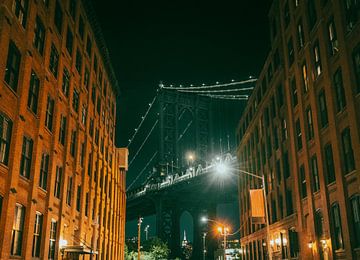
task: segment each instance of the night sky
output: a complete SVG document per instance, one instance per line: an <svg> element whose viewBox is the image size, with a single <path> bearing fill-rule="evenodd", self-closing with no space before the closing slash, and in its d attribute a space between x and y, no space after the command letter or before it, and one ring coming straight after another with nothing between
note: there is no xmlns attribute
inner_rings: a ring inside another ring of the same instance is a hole
<svg viewBox="0 0 360 260"><path fill-rule="evenodd" d="M222 82L229 82L233 79L238 80L248 79L250 75L257 77L262 67L269 49L269 35L267 15L270 6L271 0L252 1L239 0L235 1L188 1L163 1L93 0L99 20L121 90L121 94L118 99L117 116L116 143L118 147L126 146L128 141L141 119L149 103L153 99L160 80L166 84L182 85L199 84L213 84L217 81ZM239 110L235 109L228 116L233 118L237 122L241 115L240 103ZM233 134L236 129L229 129ZM130 158L133 151L130 148ZM150 234L155 230L150 228ZM127 176L131 179L135 176Z"/></svg>

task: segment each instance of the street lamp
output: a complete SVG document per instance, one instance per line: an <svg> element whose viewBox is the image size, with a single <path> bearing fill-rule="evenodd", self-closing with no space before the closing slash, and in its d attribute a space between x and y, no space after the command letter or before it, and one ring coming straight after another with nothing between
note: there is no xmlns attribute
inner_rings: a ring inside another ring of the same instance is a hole
<svg viewBox="0 0 360 260"><path fill-rule="evenodd" d="M208 222L213 222L218 225L217 229L219 233L223 236L224 252L224 260L226 260L226 246L227 240L226 242L227 237L230 233L229 232L229 228L227 227L223 224L215 220L207 218L208 217L203 216L201 219L201 221L205 223ZM204 243L204 253L205 251L205 242ZM203 238L205 239L206 232L205 234ZM205 252L204 254L204 260L205 258Z"/></svg>
<svg viewBox="0 0 360 260"><path fill-rule="evenodd" d="M238 172L261 180L262 182L262 187L264 199L265 207L265 221L266 225L267 241L267 245L271 244L270 243L270 230L268 218L268 208L266 192L265 187L265 176L263 175L260 176L256 174L244 170L238 169L231 169L225 164L220 161L216 165L216 170L219 174L223 175L224 174L230 170L234 170ZM269 260L272 260L272 253L270 248L268 247Z"/></svg>
<svg viewBox="0 0 360 260"><path fill-rule="evenodd" d="M149 228L151 226L148 225L144 228L146 240L148 240L148 236Z"/></svg>
<svg viewBox="0 0 360 260"><path fill-rule="evenodd" d="M203 260L206 260L206 237L207 233L205 231L203 234Z"/></svg>

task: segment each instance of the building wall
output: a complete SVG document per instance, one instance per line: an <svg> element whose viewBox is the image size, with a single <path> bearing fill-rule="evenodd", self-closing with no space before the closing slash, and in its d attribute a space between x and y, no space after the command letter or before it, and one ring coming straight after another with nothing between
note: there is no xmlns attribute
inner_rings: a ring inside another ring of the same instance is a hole
<svg viewBox="0 0 360 260"><path fill-rule="evenodd" d="M116 148L114 143L115 125L115 107L118 86L99 27L94 17L94 11L89 1L79 1L31 0L27 1L7 0L0 0L0 132L3 137L1 141L0 184L0 260L16 258L25 259L49 259L50 241L55 244L54 259L67 258L63 245L67 242L67 248L74 246L83 246L89 250L97 252L96 259L123 259L124 243L125 197L125 175L127 168L127 149ZM9 64L9 53L14 45L21 56L17 73L12 73L17 66L15 61ZM44 31L43 51L36 47L35 40L38 31L40 18ZM49 98L54 101L52 126L46 124ZM19 217L19 225L15 225L15 205L21 205L25 212L23 220ZM60 142L61 117L66 117L64 144ZM33 87L33 72L39 80L39 89L32 92L36 98L29 100ZM69 84L67 94L64 88L64 67L69 71ZM42 217L41 230L34 231L37 211ZM25 152L23 142L24 136L32 140L32 146ZM52 54L52 45L56 48L59 57L57 67ZM20 172L24 169L25 161L29 162L28 176L22 176ZM34 245L34 232L40 234L38 251ZM14 242L15 233L19 236L19 250L15 250ZM43 154L47 154L49 159L48 168L43 162ZM23 13L18 9L20 2L27 3ZM61 168L63 172L57 182L56 172ZM43 175L48 175L41 188L40 181ZM59 186L59 199L54 193L58 182ZM14 83L12 75L18 75L18 83ZM52 222L56 222L56 229L51 233ZM30 160L24 160L23 152L29 155ZM76 137L72 139L72 131L76 131ZM5 128L11 124L11 129L7 132ZM73 37L71 45L69 29ZM85 259L91 259L88 254Z"/></svg>
<svg viewBox="0 0 360 260"><path fill-rule="evenodd" d="M270 226L270 245L274 258L327 259L359 259L359 208L360 181L359 177L360 161L360 71L359 67L360 27L360 6L353 1L347 1L351 8L347 9L344 1L335 0L319 1L273 1L269 16L271 36L271 50L237 129L238 148L237 152L241 168L265 176ZM241 242L247 259L264 259L267 249L265 225L257 223L251 218L251 207L248 189L261 188L261 182L243 175L239 180L240 223L243 223L241 234ZM336 31L336 41L331 45L329 26L332 20ZM303 43L300 44L298 29L299 22L303 25ZM323 93L326 101L326 114L322 108L321 93ZM303 64L306 64L306 77L303 76ZM320 60L316 59L316 49L319 50ZM338 80L335 75L339 75L340 67L342 80ZM304 78L309 83L305 91ZM329 154L328 144L333 152ZM332 154L333 161L328 155ZM347 138L349 132L351 140ZM316 18L312 19L314 12Z"/></svg>

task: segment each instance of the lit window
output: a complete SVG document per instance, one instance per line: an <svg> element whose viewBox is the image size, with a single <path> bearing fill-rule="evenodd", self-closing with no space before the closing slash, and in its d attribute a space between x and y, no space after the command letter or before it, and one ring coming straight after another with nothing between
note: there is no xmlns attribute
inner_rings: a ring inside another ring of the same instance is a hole
<svg viewBox="0 0 360 260"><path fill-rule="evenodd" d="M32 253L32 257L40 257L41 238L42 234L43 215L41 213L37 212L36 213L35 217L34 230L33 236Z"/></svg>
<svg viewBox="0 0 360 260"><path fill-rule="evenodd" d="M318 76L320 76L322 72L322 68L320 54L319 43L317 40L313 48L313 59L315 71L315 75Z"/></svg>
<svg viewBox="0 0 360 260"><path fill-rule="evenodd" d="M11 250L10 254L16 256L21 256L22 246L23 237L23 233L25 217L25 207L22 205L17 203L15 207L15 210L14 219L11 237Z"/></svg>
<svg viewBox="0 0 360 260"><path fill-rule="evenodd" d="M2 114L0 114L0 162L6 165L8 165L9 154L11 138L12 128L12 121L8 118Z"/></svg>
<svg viewBox="0 0 360 260"><path fill-rule="evenodd" d="M48 260L55 260L56 250L55 251L56 246L57 228L57 221L53 220L51 222L50 229L49 246Z"/></svg>
<svg viewBox="0 0 360 260"><path fill-rule="evenodd" d="M309 88L309 85L308 76L306 63L305 62L302 66L302 77L303 89L305 93L307 93Z"/></svg>
<svg viewBox="0 0 360 260"><path fill-rule="evenodd" d="M330 54L333 55L337 53L339 49L337 37L335 25L333 18L332 18L328 24L328 32L329 48Z"/></svg>

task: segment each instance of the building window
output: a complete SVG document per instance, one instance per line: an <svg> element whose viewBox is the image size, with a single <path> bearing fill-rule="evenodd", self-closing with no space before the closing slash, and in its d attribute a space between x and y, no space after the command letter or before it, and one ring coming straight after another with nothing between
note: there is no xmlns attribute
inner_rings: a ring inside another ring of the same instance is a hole
<svg viewBox="0 0 360 260"><path fill-rule="evenodd" d="M79 49L77 49L76 54L76 61L75 66L79 74L81 74L82 61L82 57L80 52Z"/></svg>
<svg viewBox="0 0 360 260"><path fill-rule="evenodd" d="M323 238L324 232L323 223L324 225L324 220L323 215L320 209L316 210L314 218L315 230L315 234L317 239L319 240Z"/></svg>
<svg viewBox="0 0 360 260"><path fill-rule="evenodd" d="M302 66L302 77L303 89L304 93L307 93L309 88L309 85L308 76L306 63L305 62Z"/></svg>
<svg viewBox="0 0 360 260"><path fill-rule="evenodd" d="M79 108L79 93L74 87L73 93L72 106L74 110L74 111L78 112Z"/></svg>
<svg viewBox="0 0 360 260"><path fill-rule="evenodd" d="M85 155L85 142L82 142L81 146L80 157L80 163L81 167L84 167Z"/></svg>
<svg viewBox="0 0 360 260"><path fill-rule="evenodd" d="M30 84L29 89L27 106L32 112L36 114L37 113L38 101L39 89L40 85L40 81L34 71L32 71L30 80Z"/></svg>
<svg viewBox="0 0 360 260"><path fill-rule="evenodd" d="M53 43L51 46L50 60L49 67L49 68L52 73L54 76L56 78L58 74L59 58L59 53Z"/></svg>
<svg viewBox="0 0 360 260"><path fill-rule="evenodd" d="M284 9L284 18L285 28L289 25L290 21L290 12L288 0L285 4Z"/></svg>
<svg viewBox="0 0 360 260"><path fill-rule="evenodd" d="M80 212L81 204L81 187L79 184L77 187L77 194L76 205L76 209L79 213Z"/></svg>
<svg viewBox="0 0 360 260"><path fill-rule="evenodd" d="M69 3L69 11L71 15L71 16L75 21L76 13L76 0L70 0Z"/></svg>
<svg viewBox="0 0 360 260"><path fill-rule="evenodd" d="M81 15L79 18L79 21L78 30L81 40L85 39L84 38L84 21Z"/></svg>
<svg viewBox="0 0 360 260"><path fill-rule="evenodd" d="M328 117L326 101L325 91L323 90L324 89L320 90L318 97L319 106L319 110L320 122L322 128L323 128L328 125Z"/></svg>
<svg viewBox="0 0 360 260"><path fill-rule="evenodd" d="M55 250L56 246L57 228L57 221L53 220L52 219L50 229L49 246L48 260L55 260L56 251Z"/></svg>
<svg viewBox="0 0 360 260"><path fill-rule="evenodd" d="M86 124L87 116L87 107L84 103L82 107L82 113L81 122L84 126Z"/></svg>
<svg viewBox="0 0 360 260"><path fill-rule="evenodd" d="M85 66L84 79L84 85L87 90L89 90L90 77L90 73L88 68L86 67Z"/></svg>
<svg viewBox="0 0 360 260"><path fill-rule="evenodd" d="M332 226L332 240L334 245L334 249L337 250L342 249L344 248L342 230L341 219L339 205L338 203L334 203L331 207L331 216L332 222L331 220Z"/></svg>
<svg viewBox="0 0 360 260"><path fill-rule="evenodd" d="M24 136L23 139L22 149L21 158L20 171L20 175L28 179L30 178L31 163L32 157L33 142L32 139Z"/></svg>
<svg viewBox="0 0 360 260"><path fill-rule="evenodd" d="M283 119L282 122L282 140L283 142L287 140L288 136L287 129L287 124L286 119Z"/></svg>
<svg viewBox="0 0 360 260"><path fill-rule="evenodd" d="M96 100L96 86L94 83L92 87L91 99L93 104L95 104Z"/></svg>
<svg viewBox="0 0 360 260"><path fill-rule="evenodd" d="M91 57L92 46L92 42L90 37L88 34L87 38L86 49L86 51L89 57Z"/></svg>
<svg viewBox="0 0 360 260"><path fill-rule="evenodd" d="M313 123L312 112L310 107L309 106L306 110L307 129L307 140L312 140L314 137L314 128Z"/></svg>
<svg viewBox="0 0 360 260"><path fill-rule="evenodd" d="M67 32L66 44L66 48L68 52L70 55L71 56L72 56L73 46L73 34L71 30L70 31L70 27L68 27Z"/></svg>
<svg viewBox="0 0 360 260"><path fill-rule="evenodd" d="M40 18L37 15L35 23L35 30L33 44L34 46L42 56L43 53L45 40L45 28Z"/></svg>
<svg viewBox="0 0 360 260"><path fill-rule="evenodd" d="M59 1L56 1L55 9L54 22L55 26L60 34L61 34L62 30L63 16L63 12L60 5Z"/></svg>
<svg viewBox="0 0 360 260"><path fill-rule="evenodd" d="M3 197L0 193L0 222L1 220L1 216L3 216L6 214L3 215L2 212Z"/></svg>
<svg viewBox="0 0 360 260"><path fill-rule="evenodd" d="M358 95L360 92L360 45L358 45L354 50L352 54L353 59L354 69L356 77L356 90L355 90Z"/></svg>
<svg viewBox="0 0 360 260"><path fill-rule="evenodd" d="M42 189L46 190L47 188L47 181L49 165L49 154L44 153L42 156L40 172L39 185Z"/></svg>
<svg viewBox="0 0 360 260"><path fill-rule="evenodd" d="M88 212L89 214L88 210L89 212L89 192L86 192L85 207L85 216L88 217Z"/></svg>
<svg viewBox="0 0 360 260"><path fill-rule="evenodd" d="M318 170L317 158L315 154L314 156L311 157L311 162L310 160L311 166L312 180L313 183L312 184L313 192L316 192L320 190L320 184Z"/></svg>
<svg viewBox="0 0 360 260"><path fill-rule="evenodd" d="M76 151L76 145L77 133L75 129L74 132L73 130L71 134L70 147L70 153L72 157L75 157Z"/></svg>
<svg viewBox="0 0 360 260"><path fill-rule="evenodd" d="M283 157L283 169L284 179L286 179L290 177L290 170L289 159L288 152L284 152Z"/></svg>
<svg viewBox="0 0 360 260"><path fill-rule="evenodd" d="M11 237L11 255L17 256L21 256L22 246L23 234L25 215L25 208L23 205L16 203L15 210L14 220Z"/></svg>
<svg viewBox="0 0 360 260"><path fill-rule="evenodd" d="M302 149L302 134L301 130L300 121L298 118L296 121L295 128L296 126L296 135L297 145L297 149L298 151Z"/></svg>
<svg viewBox="0 0 360 260"><path fill-rule="evenodd" d="M335 97L337 113L345 109L346 105L345 91L344 89L342 76L342 72L340 68L338 69L337 69L333 77L333 81L335 92Z"/></svg>
<svg viewBox="0 0 360 260"><path fill-rule="evenodd" d="M65 145L66 131L66 121L67 121L66 117L62 115L61 117L60 124L59 138L59 142L63 145Z"/></svg>
<svg viewBox="0 0 360 260"><path fill-rule="evenodd" d="M274 71L275 71L279 68L280 64L280 60L279 51L277 48L274 54L274 59L273 57L274 63L273 63L274 65ZM99 77L100 86L101 86L102 80L102 70L100 70Z"/></svg>
<svg viewBox="0 0 360 260"><path fill-rule="evenodd" d="M329 143L325 145L324 150L325 159L324 163L325 169L327 180L327 184L329 184L335 182L336 178L335 175L335 171L333 157L332 147L330 143Z"/></svg>
<svg viewBox="0 0 360 260"><path fill-rule="evenodd" d="M329 51L331 55L335 55L338 51L339 49L337 36L335 24L333 18L332 18L328 24L328 33L329 47Z"/></svg>
<svg viewBox="0 0 360 260"><path fill-rule="evenodd" d="M49 95L47 99L46 116L45 121L45 125L48 129L48 130L52 131L53 118L54 106L54 99L52 99Z"/></svg>
<svg viewBox="0 0 360 260"><path fill-rule="evenodd" d="M294 76L291 80L290 85L291 85L292 101L293 107L297 106L298 102L298 93L296 84L296 80Z"/></svg>
<svg viewBox="0 0 360 260"><path fill-rule="evenodd" d="M54 196L59 199L60 199L61 195L61 191L62 177L62 167L57 166L56 169L56 174L54 190Z"/></svg>
<svg viewBox="0 0 360 260"><path fill-rule="evenodd" d="M304 165L301 165L299 169L300 175L301 194L301 198L303 199L307 197L306 179L306 178Z"/></svg>
<svg viewBox="0 0 360 260"><path fill-rule="evenodd" d="M346 26L347 31L349 32L354 28L356 23L358 22L360 15L360 5L359 1L355 0L348 0L343 2L345 6L345 10Z"/></svg>
<svg viewBox="0 0 360 260"><path fill-rule="evenodd" d="M89 128L89 134L92 138L93 137L94 131L94 119L92 118L90 119Z"/></svg>
<svg viewBox="0 0 360 260"><path fill-rule="evenodd" d="M294 60L294 50L292 38L291 36L290 39L289 39L287 47L288 47L288 57L289 67L293 64Z"/></svg>
<svg viewBox="0 0 360 260"><path fill-rule="evenodd" d="M98 64L97 57L95 54L94 57L93 69L95 73L96 76L98 73Z"/></svg>
<svg viewBox="0 0 360 260"><path fill-rule="evenodd" d="M8 118L2 114L0 112L0 163L2 163L6 165L8 165L9 153L11 140L12 126L12 121Z"/></svg>
<svg viewBox="0 0 360 260"><path fill-rule="evenodd" d="M67 68L65 66L63 69L63 74L62 87L62 91L65 96L68 97L69 93L70 83L70 74Z"/></svg>
<svg viewBox="0 0 360 260"><path fill-rule="evenodd" d="M25 28L27 19L28 4L28 0L14 0L13 5L13 11L18 20L21 25Z"/></svg>
<svg viewBox="0 0 360 260"><path fill-rule="evenodd" d="M18 81L20 65L21 58L21 54L16 46L13 41L10 41L9 46L7 60L7 62L5 70L5 81L15 92L17 89Z"/></svg>
<svg viewBox="0 0 360 260"><path fill-rule="evenodd" d="M350 199L352 215L353 229L353 230L355 237L355 242L356 248L359 248L360 246L360 195L355 195Z"/></svg>
<svg viewBox="0 0 360 260"><path fill-rule="evenodd" d="M298 49L300 49L304 47L304 31L302 23L302 20L300 19L298 24L297 27L297 31L298 45Z"/></svg>
<svg viewBox="0 0 360 260"><path fill-rule="evenodd" d="M279 85L278 85L277 89L277 93L278 107L281 108L284 104L284 94L283 85L281 84Z"/></svg>
<svg viewBox="0 0 360 260"><path fill-rule="evenodd" d="M100 94L97 98L97 113L100 114L101 110L101 99Z"/></svg>
<svg viewBox="0 0 360 260"><path fill-rule="evenodd" d="M317 77L321 75L322 71L321 59L320 54L319 41L316 41L315 45L313 47L313 60L314 64L315 74Z"/></svg>
<svg viewBox="0 0 360 260"><path fill-rule="evenodd" d="M72 176L68 176L67 190L66 193L66 201L67 205L71 206L72 189L73 183L73 178Z"/></svg>
<svg viewBox="0 0 360 260"><path fill-rule="evenodd" d="M342 148L343 168L343 170L345 174L349 173L354 170L355 170L355 163L352 145L351 137L349 128L347 128L343 130L341 134Z"/></svg>
<svg viewBox="0 0 360 260"><path fill-rule="evenodd" d="M89 153L88 166L88 176L91 176L92 174L93 157L93 156L92 152Z"/></svg>
<svg viewBox="0 0 360 260"><path fill-rule="evenodd" d="M43 215L41 213L37 212L36 213L35 217L34 230L33 238L32 251L32 257L40 257L41 238L42 232L43 219Z"/></svg>
<svg viewBox="0 0 360 260"><path fill-rule="evenodd" d="M309 24L310 30L313 29L313 28L316 23L317 17L315 5L315 0L308 0L308 10L309 20Z"/></svg>

